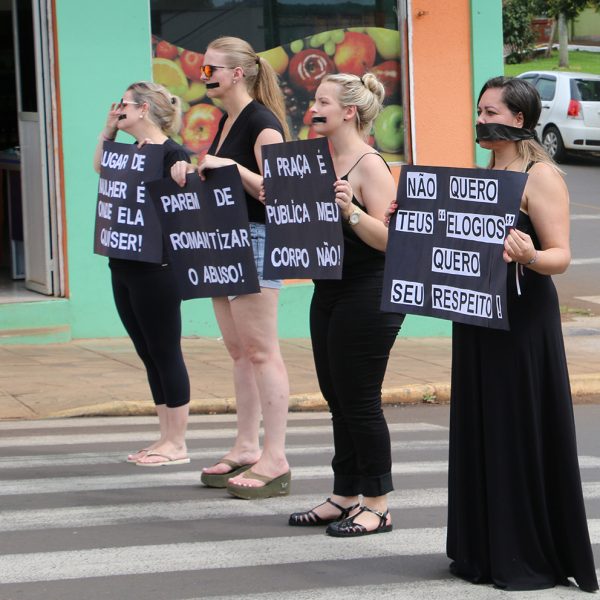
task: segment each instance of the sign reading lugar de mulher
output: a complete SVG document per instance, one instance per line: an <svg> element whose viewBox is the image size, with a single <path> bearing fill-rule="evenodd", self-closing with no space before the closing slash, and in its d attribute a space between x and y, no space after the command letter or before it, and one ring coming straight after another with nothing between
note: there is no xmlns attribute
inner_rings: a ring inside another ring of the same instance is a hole
<svg viewBox="0 0 600 600"><path fill-rule="evenodd" d="M527 175L523 173L483 169L465 169L403 165L397 195L398 209L390 221L381 310L431 316L469 324L499 329L509 329L506 300L506 282L507 266L502 257L504 241L509 228L515 226Z"/></svg>
<svg viewBox="0 0 600 600"><path fill-rule="evenodd" d="M160 226L153 207L146 195L145 182L162 178L164 150L162 145L150 144L138 148L136 144L127 144L105 141L103 145L96 214L94 245L94 253L114 258L157 263L162 263L163 247Z"/></svg>
<svg viewBox="0 0 600 600"><path fill-rule="evenodd" d="M237 166L227 166L206 171L204 181L195 173L188 174L185 187L180 187L170 178L148 184L148 191L154 203L161 223L168 255L176 276L181 295L184 300L195 298L246 294L260 291L250 236L245 194Z"/></svg>
<svg viewBox="0 0 600 600"><path fill-rule="evenodd" d="M266 232L264 274L266 279L293 278L340 279L342 272L343 248L343 236L339 208L335 202L334 182L336 178L326 138L315 139L266 145L262 147L264 185L266 200Z"/></svg>

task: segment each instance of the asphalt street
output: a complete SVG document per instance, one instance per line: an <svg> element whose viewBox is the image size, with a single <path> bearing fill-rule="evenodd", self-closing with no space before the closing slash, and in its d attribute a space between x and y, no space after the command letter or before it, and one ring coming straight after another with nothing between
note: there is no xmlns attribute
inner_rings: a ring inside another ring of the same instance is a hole
<svg viewBox="0 0 600 600"><path fill-rule="evenodd" d="M0 564L0 600L102 600L287 599L449 599L473 600L507 598L507 594L487 586L473 586L450 576L445 551L445 528L447 497L448 406L424 405L408 407L386 407L393 445L395 491L390 498L394 532L344 541L328 537L318 528L289 528L287 514L319 504L331 491L331 430L326 413L291 414L287 439L293 475L291 496L260 501L230 499L224 491L199 486L199 468L215 461L227 449L235 429L232 415L193 416L190 428L191 465L145 469L124 462L126 454L150 441L155 426L153 418L139 417L0 422L0 502L2 506ZM580 405L575 408L578 430L579 452L590 530L598 565L600 555L600 405ZM543 600L584 597L574 587L518 594L518 598Z"/></svg>

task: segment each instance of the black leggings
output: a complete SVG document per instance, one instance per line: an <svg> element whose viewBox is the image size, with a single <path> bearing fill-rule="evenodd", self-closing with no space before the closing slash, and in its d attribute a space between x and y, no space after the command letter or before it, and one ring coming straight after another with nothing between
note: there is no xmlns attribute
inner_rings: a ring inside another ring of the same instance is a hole
<svg viewBox="0 0 600 600"><path fill-rule="evenodd" d="M360 494L370 497L383 495L393 490L391 471L391 448L389 432L381 404L381 389L390 352L404 318L402 314L380 312L382 276L378 275L348 280L316 282L310 312L310 324L314 359L321 392L328 403L332 418L335 453L332 462L334 477L333 493L342 496L354 496Z"/></svg>
<svg viewBox="0 0 600 600"><path fill-rule="evenodd" d="M181 301L172 270L169 266L153 265L132 265L128 262L126 266L111 263L112 285L115 302L120 318L131 339L138 354L145 366L150 387L155 404L172 408L186 405L190 399L190 388L189 379L181 348L181 318L180 307Z"/></svg>

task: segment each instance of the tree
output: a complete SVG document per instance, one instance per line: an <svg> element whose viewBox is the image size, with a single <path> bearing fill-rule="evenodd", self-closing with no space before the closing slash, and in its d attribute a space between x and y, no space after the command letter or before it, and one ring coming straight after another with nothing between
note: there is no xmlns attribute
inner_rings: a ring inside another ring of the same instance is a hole
<svg viewBox="0 0 600 600"><path fill-rule="evenodd" d="M503 36L504 44L508 47L509 51L506 61L509 63L519 63L523 61L533 49L534 41L534 35L531 26L531 19L536 10L536 3L540 0L503 0Z"/></svg>
<svg viewBox="0 0 600 600"><path fill-rule="evenodd" d="M544 13L554 18L558 24L559 56L559 68L568 68L569 64L568 59L568 37L567 22L573 19L588 6L593 6L600 9L600 0L538 0L534 7L537 12Z"/></svg>

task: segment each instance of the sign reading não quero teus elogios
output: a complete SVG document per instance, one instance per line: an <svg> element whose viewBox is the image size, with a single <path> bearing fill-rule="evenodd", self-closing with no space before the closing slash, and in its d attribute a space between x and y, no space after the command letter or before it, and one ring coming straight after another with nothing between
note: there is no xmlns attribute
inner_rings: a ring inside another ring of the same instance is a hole
<svg viewBox="0 0 600 600"><path fill-rule="evenodd" d="M509 329L506 299L507 265L502 258L504 242L508 229L515 226L527 175L522 173L483 169L469 169L417 166L403 166L397 193L398 209L390 220L382 300L382 310L432 316L463 323L500 329Z"/></svg>

